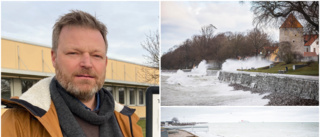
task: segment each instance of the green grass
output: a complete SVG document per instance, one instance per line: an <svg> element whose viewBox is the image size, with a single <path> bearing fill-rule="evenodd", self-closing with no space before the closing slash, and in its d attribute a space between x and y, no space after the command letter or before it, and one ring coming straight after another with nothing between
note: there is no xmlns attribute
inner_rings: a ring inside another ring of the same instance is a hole
<svg viewBox="0 0 320 137"><path fill-rule="evenodd" d="M274 67L269 69L269 66L263 67L256 70L244 70L250 72L255 72L272 73L278 73L279 70L285 70L286 67L288 67L288 72L284 73L287 74L300 75L304 75L319 76L319 66L318 62L313 62L306 66L295 70L293 70L293 65L304 65L308 64L305 62L301 62L286 64L283 62L279 62L281 63L275 63L275 65Z"/></svg>
<svg viewBox="0 0 320 137"><path fill-rule="evenodd" d="M146 137L146 119L141 119L136 123L142 128L143 134L143 136Z"/></svg>

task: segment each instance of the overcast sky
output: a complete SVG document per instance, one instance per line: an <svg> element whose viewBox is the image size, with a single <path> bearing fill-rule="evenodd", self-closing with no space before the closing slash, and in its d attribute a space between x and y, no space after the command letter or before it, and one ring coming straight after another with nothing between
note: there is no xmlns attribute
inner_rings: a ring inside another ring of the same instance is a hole
<svg viewBox="0 0 320 137"><path fill-rule="evenodd" d="M217 29L215 34L228 31L235 32L246 32L254 28L252 24L253 14L250 10L250 2L246 2L243 4L241 4L237 1L212 1L198 2L194 1L190 2L175 1L162 1L161 4L161 36L162 38L161 53L167 52L169 49L175 45L179 45L188 38L192 38L193 35L200 34L201 27L210 24L214 25ZM279 29L264 28L264 31L268 33L272 36L272 39L277 41L279 36Z"/></svg>
<svg viewBox="0 0 320 137"><path fill-rule="evenodd" d="M282 107L278 106L274 107L216 107L204 106L206 107L199 106L194 107L161 107L161 121L170 121L173 117L177 117L180 122L239 122L242 120L246 120L250 122L319 122L319 107L308 107L304 106L302 107L298 106L292 107Z"/></svg>
<svg viewBox="0 0 320 137"><path fill-rule="evenodd" d="M124 2L108 1L100 2L102 1L90 2L86 1L62 2L55 1L47 2L40 2L32 1L34 2L16 1L17 2L1 1L1 35L2 37L25 41L45 46L51 47L52 28L56 20L61 16L69 12L70 10L75 9L84 11L94 15L107 26L109 32L107 36L108 42L109 42L108 57L141 64L145 64L145 58L142 56L148 54L143 49L140 44L142 42L146 39L145 35L160 29L159 28L159 2L157 1Z"/></svg>

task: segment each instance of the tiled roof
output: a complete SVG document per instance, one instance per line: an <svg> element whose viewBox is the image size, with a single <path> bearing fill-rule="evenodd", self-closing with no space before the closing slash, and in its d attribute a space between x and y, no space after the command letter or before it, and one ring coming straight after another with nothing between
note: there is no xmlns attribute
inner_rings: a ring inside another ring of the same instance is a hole
<svg viewBox="0 0 320 137"><path fill-rule="evenodd" d="M308 57L317 56L316 52L304 52L304 57Z"/></svg>
<svg viewBox="0 0 320 137"><path fill-rule="evenodd" d="M295 17L293 14L290 14L283 24L282 24L280 28L303 28L303 27L300 23Z"/></svg>
<svg viewBox="0 0 320 137"><path fill-rule="evenodd" d="M304 35L304 39L305 43L304 46L310 46L318 37L318 35Z"/></svg>

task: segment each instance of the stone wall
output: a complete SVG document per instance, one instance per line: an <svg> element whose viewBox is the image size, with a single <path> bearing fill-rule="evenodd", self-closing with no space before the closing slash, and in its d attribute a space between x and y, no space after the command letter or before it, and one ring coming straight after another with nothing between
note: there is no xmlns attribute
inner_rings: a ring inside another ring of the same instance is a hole
<svg viewBox="0 0 320 137"><path fill-rule="evenodd" d="M242 85L247 87L254 88L264 91L275 92L282 93L294 96L297 96L303 99L313 99L319 101L319 77L313 76L300 76L294 75L276 74L260 73L238 72L234 72L220 71L218 74L218 79L221 81L238 84Z"/></svg>

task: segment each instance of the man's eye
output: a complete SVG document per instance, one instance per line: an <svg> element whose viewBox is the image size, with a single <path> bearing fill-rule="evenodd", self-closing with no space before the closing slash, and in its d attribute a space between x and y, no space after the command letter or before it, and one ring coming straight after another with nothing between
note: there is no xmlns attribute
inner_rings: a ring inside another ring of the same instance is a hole
<svg viewBox="0 0 320 137"><path fill-rule="evenodd" d="M74 52L70 52L66 54L70 55L76 55L78 53Z"/></svg>
<svg viewBox="0 0 320 137"><path fill-rule="evenodd" d="M94 55L94 57L101 58L103 57L99 55Z"/></svg>

